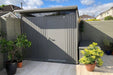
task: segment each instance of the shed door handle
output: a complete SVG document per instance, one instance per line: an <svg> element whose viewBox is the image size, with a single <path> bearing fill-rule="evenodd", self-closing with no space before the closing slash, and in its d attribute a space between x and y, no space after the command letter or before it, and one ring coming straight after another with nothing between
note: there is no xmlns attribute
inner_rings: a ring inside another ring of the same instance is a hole
<svg viewBox="0 0 113 75"><path fill-rule="evenodd" d="M49 40L54 41L56 40L49 37Z"/></svg>

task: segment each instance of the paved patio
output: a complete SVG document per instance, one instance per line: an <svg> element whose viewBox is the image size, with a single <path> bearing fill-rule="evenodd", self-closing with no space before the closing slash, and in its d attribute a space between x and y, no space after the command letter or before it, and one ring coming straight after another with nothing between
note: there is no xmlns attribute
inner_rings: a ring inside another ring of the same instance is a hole
<svg viewBox="0 0 113 75"><path fill-rule="evenodd" d="M76 66L72 64L68 64L56 63L47 62L33 61L24 60L23 64L23 68L20 69L20 68L17 69L17 73L14 75L76 75ZM5 69L1 71L0 74L1 75L7 75Z"/></svg>

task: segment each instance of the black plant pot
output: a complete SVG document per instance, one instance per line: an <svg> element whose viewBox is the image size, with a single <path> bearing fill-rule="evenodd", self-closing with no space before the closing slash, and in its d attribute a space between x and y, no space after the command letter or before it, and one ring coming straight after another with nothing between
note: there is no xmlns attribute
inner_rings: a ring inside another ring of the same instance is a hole
<svg viewBox="0 0 113 75"><path fill-rule="evenodd" d="M16 61L12 62L8 61L7 63L6 61L6 67L7 75L14 75L16 73L17 67L17 62Z"/></svg>

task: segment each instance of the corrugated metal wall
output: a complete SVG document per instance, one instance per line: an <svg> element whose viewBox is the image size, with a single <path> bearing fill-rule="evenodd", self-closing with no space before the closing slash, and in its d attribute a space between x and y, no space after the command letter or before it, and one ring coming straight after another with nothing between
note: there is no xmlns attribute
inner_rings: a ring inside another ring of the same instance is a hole
<svg viewBox="0 0 113 75"><path fill-rule="evenodd" d="M32 43L32 47L25 50L26 51L25 58L27 59L36 60L51 61L60 62L73 63L77 63L75 62L76 60L76 50L77 48L76 41L77 43L76 36L77 38L76 33L77 30L76 25L76 15L74 14L66 14L68 15L63 16L65 15L53 16L37 17L24 17L22 18L23 22L23 32L26 33L27 33L28 38Z"/></svg>
<svg viewBox="0 0 113 75"><path fill-rule="evenodd" d="M97 42L100 47L104 50L104 47L103 40L107 39L111 42L113 42L113 20L110 21L110 20L106 21L84 21L84 32L82 34L82 38L81 36L82 40L81 41L87 40L92 41L93 41Z"/></svg>
<svg viewBox="0 0 113 75"><path fill-rule="evenodd" d="M67 18L67 23L69 24L66 24L70 26L71 24L71 28L67 28L66 31L66 49L65 49L68 55L70 55L75 61L76 59L76 36L77 38L76 33L76 20L75 15L69 15L65 18Z"/></svg>

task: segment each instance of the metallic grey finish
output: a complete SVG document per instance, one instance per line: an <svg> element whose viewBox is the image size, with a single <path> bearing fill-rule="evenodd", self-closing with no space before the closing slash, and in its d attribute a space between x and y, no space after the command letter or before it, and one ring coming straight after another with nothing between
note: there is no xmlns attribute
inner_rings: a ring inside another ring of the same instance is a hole
<svg viewBox="0 0 113 75"><path fill-rule="evenodd" d="M28 38L32 43L32 44L31 48L29 48L25 49L25 58L28 59L34 60L51 61L56 62L73 63L77 63L75 62L76 60L76 56L77 46L76 44L77 41L76 37L77 39L77 34L76 30L77 32L76 23L76 15L74 14L66 14L68 15L63 16L65 15L52 16L38 17L24 17L22 18L23 22L23 32L26 33L27 33Z"/></svg>
<svg viewBox="0 0 113 75"><path fill-rule="evenodd" d="M76 11L78 9L77 6L67 6L63 7L59 7L47 8L42 8L34 9L22 10L15 10L14 12L22 14L31 13L37 13L48 12L52 12L61 11L74 10Z"/></svg>
<svg viewBox="0 0 113 75"><path fill-rule="evenodd" d="M90 41L97 42L98 44L102 49L102 50L106 49L104 47L103 40L106 39L107 39L111 42L113 42L113 20L110 21L110 20L106 21L85 21L84 24L84 32L82 32L82 40L81 41L87 40Z"/></svg>
<svg viewBox="0 0 113 75"><path fill-rule="evenodd" d="M79 20L79 14L77 10L75 14L77 15L75 15L76 19L75 21L76 25L75 23L76 28L75 33L76 31L76 35L74 34L76 38L75 37L76 41L75 43L76 47L76 56L75 54L76 58L76 64L80 63L79 62L79 53L78 49L79 51L78 47L79 37L79 22L78 24Z"/></svg>

